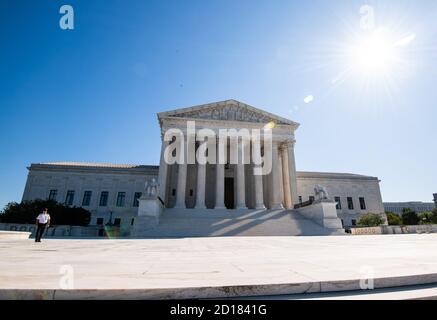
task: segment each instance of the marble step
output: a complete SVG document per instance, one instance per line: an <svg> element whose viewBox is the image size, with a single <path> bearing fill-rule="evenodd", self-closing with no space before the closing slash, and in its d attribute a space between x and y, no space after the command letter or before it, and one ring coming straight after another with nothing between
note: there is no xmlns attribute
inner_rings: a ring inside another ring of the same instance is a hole
<svg viewBox="0 0 437 320"><path fill-rule="evenodd" d="M147 238L197 237L224 236L291 236L344 234L341 232L334 232L326 229L312 221L304 218L294 211L290 210L219 210L167 209L162 213L158 226L146 229L136 236Z"/></svg>
<svg viewBox="0 0 437 320"><path fill-rule="evenodd" d="M347 291L323 293L280 295L267 296L247 297L240 297L237 299L246 300L323 300L437 300L437 284L430 284L428 285L420 285L397 287L376 289L372 290Z"/></svg>
<svg viewBox="0 0 437 320"><path fill-rule="evenodd" d="M426 299L433 300L437 298L437 274L423 274L419 275L398 276L375 278L375 290L360 290L359 285L361 279L319 281L309 282L283 283L279 284L271 283L252 285L195 287L162 288L132 289L70 289L66 290L58 289L0 289L0 300L33 300L37 299L54 300L72 300L81 299L85 300L102 299L126 299L130 300L143 299L157 300L168 299L191 299L268 300L413 300Z"/></svg>

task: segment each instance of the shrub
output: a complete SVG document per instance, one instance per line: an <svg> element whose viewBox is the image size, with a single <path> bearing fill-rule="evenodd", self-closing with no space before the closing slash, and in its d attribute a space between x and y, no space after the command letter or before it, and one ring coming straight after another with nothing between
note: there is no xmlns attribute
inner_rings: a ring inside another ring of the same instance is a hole
<svg viewBox="0 0 437 320"><path fill-rule="evenodd" d="M12 202L6 205L2 212L0 212L0 222L7 223L34 224L37 216L42 212L44 208L47 208L51 218L51 224L56 225L71 225L84 226L89 225L91 213L83 208L65 206L54 201L50 200L39 200L28 201L24 201L20 203Z"/></svg>
<svg viewBox="0 0 437 320"><path fill-rule="evenodd" d="M385 220L380 214L370 213L365 213L367 214L363 214L358 220L357 225L361 227L372 227L379 226L383 224L384 224Z"/></svg>
<svg viewBox="0 0 437 320"><path fill-rule="evenodd" d="M388 225L402 225L402 220L400 216L391 212L386 212L387 219Z"/></svg>
<svg viewBox="0 0 437 320"><path fill-rule="evenodd" d="M419 222L419 218L416 212L408 208L404 208L402 211L402 221L404 225L417 225Z"/></svg>

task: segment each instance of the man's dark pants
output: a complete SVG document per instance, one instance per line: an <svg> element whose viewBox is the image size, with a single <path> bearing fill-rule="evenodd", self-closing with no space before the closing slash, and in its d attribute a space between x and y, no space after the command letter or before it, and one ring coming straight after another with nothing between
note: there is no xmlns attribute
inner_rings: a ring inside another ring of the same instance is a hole
<svg viewBox="0 0 437 320"><path fill-rule="evenodd" d="M40 242L41 240L42 235L43 235L46 228L46 225L48 224L39 223L38 224L35 236L35 242Z"/></svg>

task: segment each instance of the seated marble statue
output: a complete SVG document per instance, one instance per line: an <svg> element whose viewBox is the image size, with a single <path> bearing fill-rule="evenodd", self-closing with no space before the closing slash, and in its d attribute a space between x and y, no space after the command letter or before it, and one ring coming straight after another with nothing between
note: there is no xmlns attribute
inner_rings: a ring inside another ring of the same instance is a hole
<svg viewBox="0 0 437 320"><path fill-rule="evenodd" d="M316 201L321 202L319 201L325 200L329 200L329 196L327 191L325 187L318 185L316 185L314 189L315 194L316 198Z"/></svg>
<svg viewBox="0 0 437 320"><path fill-rule="evenodd" d="M158 196L159 192L159 185L155 178L152 178L149 182L149 180L146 181L145 186L145 196L149 198L154 198Z"/></svg>

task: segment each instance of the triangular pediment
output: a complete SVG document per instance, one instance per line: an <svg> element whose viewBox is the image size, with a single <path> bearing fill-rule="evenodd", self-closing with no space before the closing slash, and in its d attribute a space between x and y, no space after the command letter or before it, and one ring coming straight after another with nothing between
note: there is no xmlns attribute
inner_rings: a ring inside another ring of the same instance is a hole
<svg viewBox="0 0 437 320"><path fill-rule="evenodd" d="M268 123L272 121L280 125L289 125L296 127L300 124L284 118L270 113L235 100L228 100L224 101L201 105L164 112L158 114L158 119L169 118L182 118L200 120L234 121L258 123Z"/></svg>

